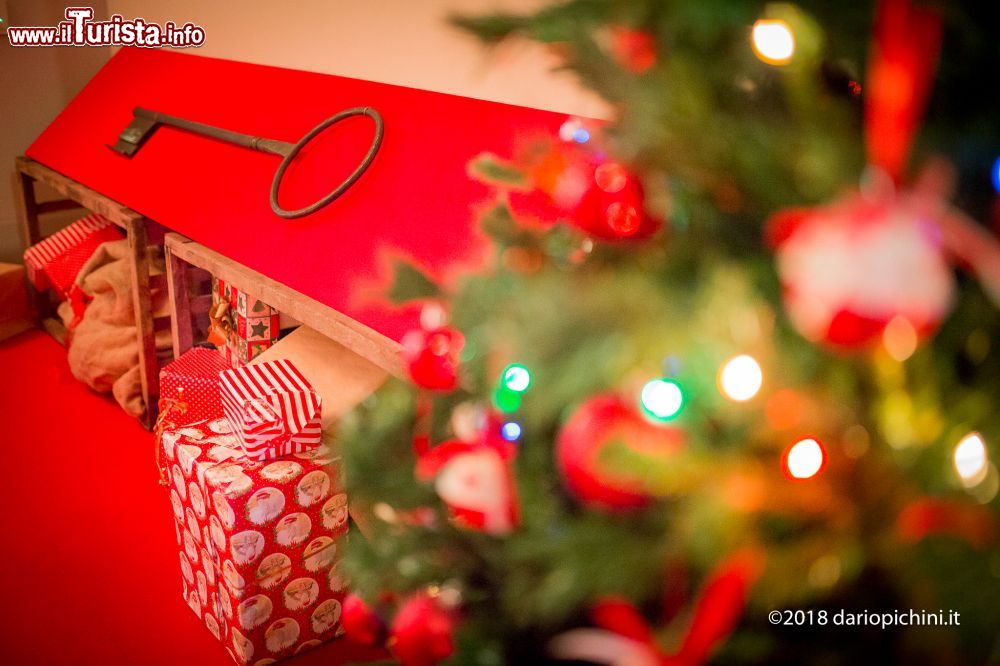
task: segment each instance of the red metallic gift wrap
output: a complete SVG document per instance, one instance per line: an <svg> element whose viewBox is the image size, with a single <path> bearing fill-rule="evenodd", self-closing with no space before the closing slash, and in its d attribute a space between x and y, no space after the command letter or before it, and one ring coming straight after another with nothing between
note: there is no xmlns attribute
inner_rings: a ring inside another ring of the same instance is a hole
<svg viewBox="0 0 1000 666"><path fill-rule="evenodd" d="M326 446L277 460L257 462L244 457L224 418L167 430L160 443L177 531L183 598L238 664L258 664L293 656L343 634L339 621L345 586L337 570L337 553L346 540L348 513L347 500L331 470L332 454Z"/></svg>

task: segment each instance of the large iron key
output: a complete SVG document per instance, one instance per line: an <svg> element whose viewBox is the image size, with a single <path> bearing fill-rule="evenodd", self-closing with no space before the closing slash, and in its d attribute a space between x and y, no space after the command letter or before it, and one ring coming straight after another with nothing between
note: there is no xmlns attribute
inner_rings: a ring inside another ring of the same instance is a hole
<svg viewBox="0 0 1000 666"><path fill-rule="evenodd" d="M136 107L133 111L133 120L121 133L116 144L108 147L126 157L132 157L146 141L158 125L169 125L177 128L251 149L282 157L270 188L270 205L275 214L285 219L294 219L311 214L328 205L340 196L358 180L371 164L381 145L384 129L382 116L372 107L355 107L344 110L325 120L312 129L294 144L279 140L253 136L158 112ZM292 161L306 145L328 127L350 117L369 116L375 122L375 133L368 151L354 171L332 191L309 206L292 210L282 208L278 202L279 189L285 173Z"/></svg>

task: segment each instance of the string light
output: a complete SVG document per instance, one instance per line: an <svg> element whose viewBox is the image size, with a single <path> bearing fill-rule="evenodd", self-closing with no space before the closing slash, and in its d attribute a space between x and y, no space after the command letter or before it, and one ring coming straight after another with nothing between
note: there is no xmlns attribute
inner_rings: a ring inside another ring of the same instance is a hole
<svg viewBox="0 0 1000 666"><path fill-rule="evenodd" d="M559 135L562 140L567 142L572 141L579 144L587 143L591 137L590 133L583 124L581 119L573 117L566 120L561 126L559 130Z"/></svg>
<svg viewBox="0 0 1000 666"><path fill-rule="evenodd" d="M758 393L762 385L763 377L760 365L753 357L744 354L731 358L721 368L719 375L719 387L724 395L734 401L741 402L751 399Z"/></svg>
<svg viewBox="0 0 1000 666"><path fill-rule="evenodd" d="M795 51L795 43L794 36L787 22L777 19L762 19L755 22L752 29L751 40L754 51L758 58L764 62L773 65L786 65L792 58Z"/></svg>
<svg viewBox="0 0 1000 666"><path fill-rule="evenodd" d="M907 318L897 315L888 323L883 331L883 345L890 356L897 361L902 362L906 360L916 351L918 344L918 338L916 330Z"/></svg>
<svg viewBox="0 0 1000 666"><path fill-rule="evenodd" d="M510 421L503 424L501 428L501 435L507 442L514 442L518 440L522 433L522 427L516 422Z"/></svg>
<svg viewBox="0 0 1000 666"><path fill-rule="evenodd" d="M504 371L502 376L504 385L507 389L516 393L523 393L529 388L531 381L531 374L525 366L518 364L510 364Z"/></svg>
<svg viewBox="0 0 1000 666"><path fill-rule="evenodd" d="M679 385L673 380L658 378L645 383L640 395L640 400L643 410L652 417L658 420L669 420L676 416L680 411L683 405L684 399L683 393Z"/></svg>
<svg viewBox="0 0 1000 666"><path fill-rule="evenodd" d="M493 395L493 403L497 410L504 413L509 413L517 411L520 408L522 400L522 394L508 389L502 384L497 387Z"/></svg>
<svg viewBox="0 0 1000 666"><path fill-rule="evenodd" d="M963 484L967 487L978 485L986 476L988 469L988 458L985 444L981 436L975 431L964 436L955 447L953 459L955 469Z"/></svg>
<svg viewBox="0 0 1000 666"><path fill-rule="evenodd" d="M792 479L805 480L815 476L825 467L826 453L822 445L816 439L808 438L797 441L786 450L784 457L784 468L787 475Z"/></svg>

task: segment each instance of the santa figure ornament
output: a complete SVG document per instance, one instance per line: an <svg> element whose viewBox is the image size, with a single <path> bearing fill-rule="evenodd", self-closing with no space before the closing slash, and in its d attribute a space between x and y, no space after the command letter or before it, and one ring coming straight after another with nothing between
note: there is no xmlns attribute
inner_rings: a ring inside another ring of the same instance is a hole
<svg viewBox="0 0 1000 666"><path fill-rule="evenodd" d="M424 481L433 481L437 494L448 507L454 521L461 526L494 535L508 534L518 525L519 517L516 487L511 466L516 450L514 445L499 436L500 423L494 418L490 418L476 441L448 440L430 448L417 447L419 458L415 470L417 478Z"/></svg>
<svg viewBox="0 0 1000 666"><path fill-rule="evenodd" d="M843 350L863 350L883 340L891 354L901 360L911 353L919 338L933 333L949 311L954 287L952 272L945 258L942 225L954 217L946 202L948 185L939 164L931 163L912 188L901 185L904 166L927 98L941 37L940 16L928 9L914 9L907 0L884 0L879 6L866 94L865 129L870 179L863 192L849 194L828 205L811 209L782 211L769 222L770 239L775 249L787 312L794 326L808 339Z"/></svg>
<svg viewBox="0 0 1000 666"><path fill-rule="evenodd" d="M952 300L954 279L941 247L941 235L937 221L939 206L914 192L870 198L855 193L827 206L808 210L783 212L771 220L771 228L787 311L794 326L808 339L842 349L862 349L880 341L889 323L907 328L919 337L932 333L947 314Z"/></svg>

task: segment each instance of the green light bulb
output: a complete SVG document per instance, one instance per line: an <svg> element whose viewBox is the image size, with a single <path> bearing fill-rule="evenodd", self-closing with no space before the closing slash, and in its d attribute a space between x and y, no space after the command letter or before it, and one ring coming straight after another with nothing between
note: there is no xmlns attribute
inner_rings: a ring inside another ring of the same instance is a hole
<svg viewBox="0 0 1000 666"><path fill-rule="evenodd" d="M517 392L508 389L503 385L499 385L494 393L493 398L494 406L500 411L504 413L510 413L518 410L521 405L521 394Z"/></svg>

